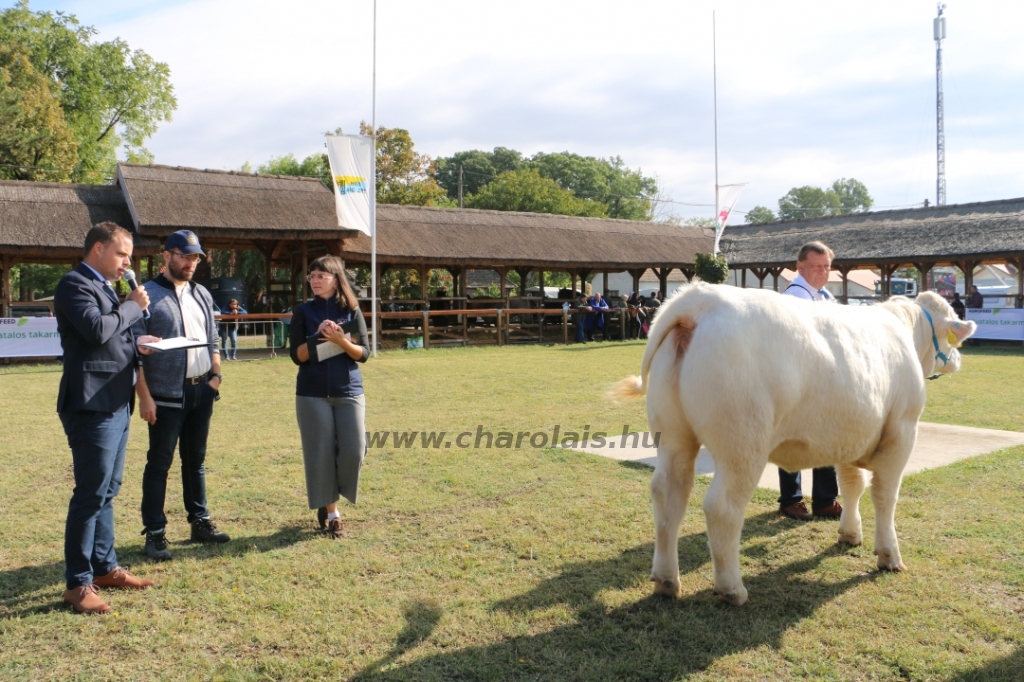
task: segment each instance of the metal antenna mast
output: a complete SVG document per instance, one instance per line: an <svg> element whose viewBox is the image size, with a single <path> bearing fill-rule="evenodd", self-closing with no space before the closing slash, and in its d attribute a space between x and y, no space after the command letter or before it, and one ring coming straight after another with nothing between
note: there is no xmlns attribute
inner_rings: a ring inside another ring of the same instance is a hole
<svg viewBox="0 0 1024 682"><path fill-rule="evenodd" d="M937 184L936 205L941 206L946 204L945 152L944 133L943 89L942 82L942 41L946 36L946 26L943 12L946 7L945 3L938 3L938 15L933 21L933 36L936 43L936 68L937 98L936 102L937 126Z"/></svg>
<svg viewBox="0 0 1024 682"><path fill-rule="evenodd" d="M717 59L716 36L715 13L713 9L713 91L714 113L714 160L715 182L715 211L716 231L719 217L720 208L719 199L719 190L717 132ZM717 256L717 248L712 255ZM715 243L717 245L717 239Z"/></svg>

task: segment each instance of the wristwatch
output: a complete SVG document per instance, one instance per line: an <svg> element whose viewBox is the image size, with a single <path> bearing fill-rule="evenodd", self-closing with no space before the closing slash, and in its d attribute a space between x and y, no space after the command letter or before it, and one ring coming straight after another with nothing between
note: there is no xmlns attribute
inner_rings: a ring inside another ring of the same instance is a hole
<svg viewBox="0 0 1024 682"><path fill-rule="evenodd" d="M209 375L210 378L214 378L214 377L218 379L222 382L223 381L223 377L221 373L217 373L211 372Z"/></svg>

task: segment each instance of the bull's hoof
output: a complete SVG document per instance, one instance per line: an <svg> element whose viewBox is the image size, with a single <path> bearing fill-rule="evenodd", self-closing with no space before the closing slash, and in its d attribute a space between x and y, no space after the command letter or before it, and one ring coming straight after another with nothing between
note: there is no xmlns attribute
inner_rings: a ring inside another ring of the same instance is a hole
<svg viewBox="0 0 1024 682"><path fill-rule="evenodd" d="M862 545L862 535L853 533L849 533L839 532L838 539L838 544L845 546L856 547Z"/></svg>
<svg viewBox="0 0 1024 682"><path fill-rule="evenodd" d="M678 598L681 594L681 586L678 580L662 579L652 576L651 580L655 583L654 593L671 598Z"/></svg>
<svg viewBox="0 0 1024 682"><path fill-rule="evenodd" d="M886 550L880 551L876 550L875 553L878 557L877 566L880 571L899 572L906 571L907 567L901 560L893 558L891 551Z"/></svg>
<svg viewBox="0 0 1024 682"><path fill-rule="evenodd" d="M726 592L715 589L714 593L724 601L734 606L741 606L748 601L748 595L746 589L741 586L737 590Z"/></svg>

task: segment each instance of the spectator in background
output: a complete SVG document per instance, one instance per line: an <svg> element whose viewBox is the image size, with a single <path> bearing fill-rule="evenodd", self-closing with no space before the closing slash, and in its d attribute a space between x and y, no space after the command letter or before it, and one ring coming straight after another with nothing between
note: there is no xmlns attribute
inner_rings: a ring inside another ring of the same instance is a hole
<svg viewBox="0 0 1024 682"><path fill-rule="evenodd" d="M240 324L238 320L229 320L221 323L221 348L222 354L226 360L237 360L237 345L238 333ZM232 298L229 302L227 308L221 312L225 315L236 315L247 314L245 309L241 307L237 299ZM228 347L230 341L230 351Z"/></svg>
<svg viewBox="0 0 1024 682"><path fill-rule="evenodd" d="M976 285L971 285L970 294L966 301L966 308L971 309L977 309L984 308L984 300Z"/></svg>
<svg viewBox="0 0 1024 682"><path fill-rule="evenodd" d="M587 313L591 311L586 294L581 294L571 306L573 323L575 327L575 339L577 343L586 343L586 335L585 324Z"/></svg>
<svg viewBox="0 0 1024 682"><path fill-rule="evenodd" d="M965 320L965 304L960 298L959 292L954 292L952 301L951 302L951 306L961 320Z"/></svg>
<svg viewBox="0 0 1024 682"><path fill-rule="evenodd" d="M585 322L585 327L588 340L593 342L595 330L600 329L604 339L607 340L605 312L609 309L607 302L603 299L601 293L596 293L588 302L590 310L587 314Z"/></svg>

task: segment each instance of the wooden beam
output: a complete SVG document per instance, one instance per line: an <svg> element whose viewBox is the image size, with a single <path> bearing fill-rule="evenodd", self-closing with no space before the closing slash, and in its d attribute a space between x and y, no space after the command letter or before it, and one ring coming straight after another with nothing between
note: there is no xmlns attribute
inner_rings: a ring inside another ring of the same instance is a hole
<svg viewBox="0 0 1024 682"><path fill-rule="evenodd" d="M849 285L848 275L851 269L849 266L842 266L835 268L840 272L842 284L841 297L840 299L843 304L849 304L849 296L848 283Z"/></svg>

